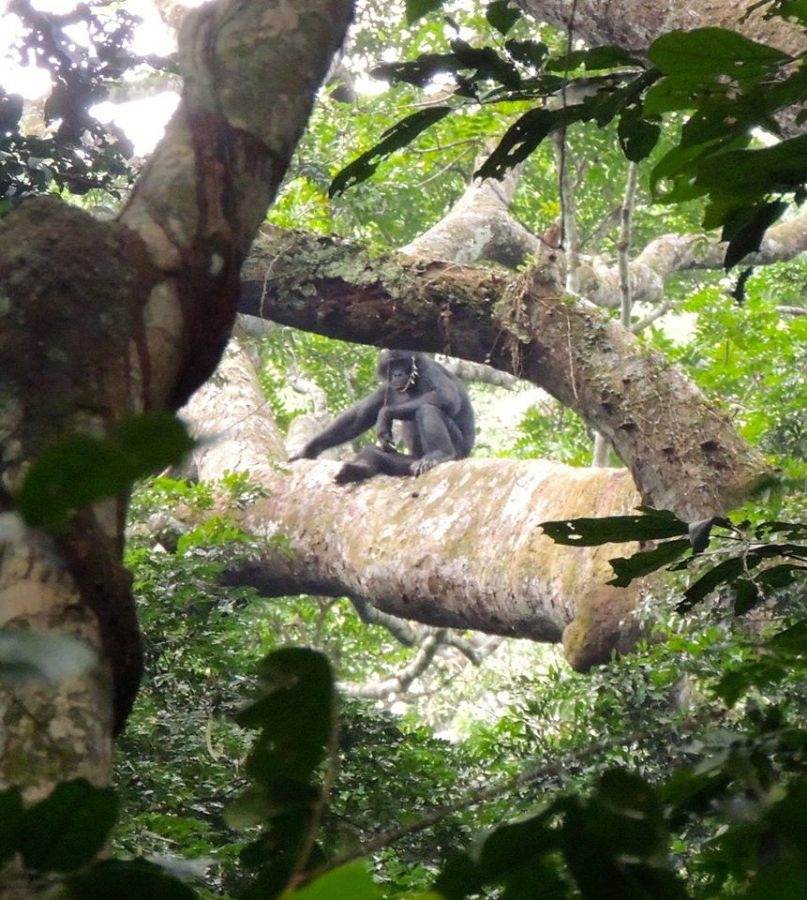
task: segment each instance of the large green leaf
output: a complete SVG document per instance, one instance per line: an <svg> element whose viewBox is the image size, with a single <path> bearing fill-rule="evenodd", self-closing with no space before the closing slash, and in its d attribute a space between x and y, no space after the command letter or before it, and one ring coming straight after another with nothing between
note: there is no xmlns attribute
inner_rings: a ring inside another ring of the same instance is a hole
<svg viewBox="0 0 807 900"><path fill-rule="evenodd" d="M617 516L602 518L579 518L575 519L543 522L540 527L557 543L575 546L593 546L613 542L620 543L625 542L663 539L689 534L689 525L670 512L642 507L643 515Z"/></svg>
<svg viewBox="0 0 807 900"><path fill-rule="evenodd" d="M363 861L358 861L340 867L324 875L302 888L283 893L281 900L380 900L381 894L368 871L367 866Z"/></svg>
<svg viewBox="0 0 807 900"><path fill-rule="evenodd" d="M374 173L382 160L396 150L407 146L414 138L450 113L453 108L448 106L437 106L417 111L399 122L383 133L382 140L350 163L334 177L329 188L329 196L333 197L342 193L351 187L364 181Z"/></svg>
<svg viewBox="0 0 807 900"><path fill-rule="evenodd" d="M761 78L790 59L789 55L770 46L753 41L736 31L711 26L687 31L674 31L663 35L651 44L648 53L650 60L664 73L670 75L682 75L688 78L706 78L727 75L734 79Z"/></svg>
<svg viewBox="0 0 807 900"><path fill-rule="evenodd" d="M661 133L661 127L659 122L650 120L644 116L643 112L638 106L632 106L624 109L619 119L618 132L618 138L624 154L631 162L640 162L648 156L655 147Z"/></svg>
<svg viewBox="0 0 807 900"><path fill-rule="evenodd" d="M444 0L406 0L406 22L411 25L425 15L439 8L443 4Z"/></svg>
<svg viewBox="0 0 807 900"><path fill-rule="evenodd" d="M70 896L78 900L195 900L197 893L160 867L144 860L110 860L98 864L85 872L66 878L65 884Z"/></svg>
<svg viewBox="0 0 807 900"><path fill-rule="evenodd" d="M22 826L24 813L21 794L18 788L12 787L0 791L0 868L20 850Z"/></svg>
<svg viewBox="0 0 807 900"><path fill-rule="evenodd" d="M24 816L21 849L25 863L30 868L45 872L66 872L73 871L90 862L102 848L117 818L119 798L111 788L96 788L83 778L57 785L48 797L28 809Z"/></svg>
<svg viewBox="0 0 807 900"><path fill-rule="evenodd" d="M60 528L67 522L70 512L103 498L123 493L139 478L179 462L194 445L185 425L175 416L164 413L148 413L124 419L106 438L83 435L76 435L60 441L41 454L30 467L16 500L18 510L28 525L38 527Z"/></svg>
<svg viewBox="0 0 807 900"><path fill-rule="evenodd" d="M488 4L486 11L486 17L489 23L498 31L504 36L521 17L521 11L511 6L509 0L494 0Z"/></svg>
<svg viewBox="0 0 807 900"><path fill-rule="evenodd" d="M620 557L608 560L617 577L607 583L615 586L624 587L628 585L635 579L644 576L653 572L677 559L691 548L690 540L686 539L679 539L662 542L656 549L638 552L629 557Z"/></svg>
<svg viewBox="0 0 807 900"><path fill-rule="evenodd" d="M714 196L751 197L762 197L766 194L792 191L802 187L807 179L807 136L799 136L766 148L756 149L731 150L706 157L699 163L696 176L696 184Z"/></svg>
<svg viewBox="0 0 807 900"><path fill-rule="evenodd" d="M236 721L244 727L262 729L247 765L251 775L259 781L271 784L280 779L297 779L305 781L324 756L333 726L334 702L332 673L326 656L305 648L288 647L274 652L262 661L259 672L265 695L237 715ZM284 790L292 790L290 784Z"/></svg>

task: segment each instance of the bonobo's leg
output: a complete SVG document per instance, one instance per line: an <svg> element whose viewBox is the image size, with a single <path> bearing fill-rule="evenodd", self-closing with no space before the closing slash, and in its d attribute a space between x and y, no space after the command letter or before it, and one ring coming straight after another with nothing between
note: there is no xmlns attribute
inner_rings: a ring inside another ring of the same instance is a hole
<svg viewBox="0 0 807 900"><path fill-rule="evenodd" d="M362 449L354 459L343 464L335 476L336 483L343 484L361 481L380 473L397 476L412 475L411 466L413 458L393 450L385 450L371 445Z"/></svg>
<svg viewBox="0 0 807 900"><path fill-rule="evenodd" d="M452 439L452 432L459 437L459 430L453 421L439 408L425 403L417 411L415 415L415 423L418 433L420 445L422 449L422 456L411 463L410 470L412 475L419 476L441 462L457 458L457 450Z"/></svg>

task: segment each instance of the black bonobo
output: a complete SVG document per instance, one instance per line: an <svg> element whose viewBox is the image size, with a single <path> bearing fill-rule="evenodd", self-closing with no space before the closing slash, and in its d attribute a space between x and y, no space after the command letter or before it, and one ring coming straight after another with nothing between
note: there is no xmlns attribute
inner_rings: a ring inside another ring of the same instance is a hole
<svg viewBox="0 0 807 900"><path fill-rule="evenodd" d="M444 461L465 458L470 454L475 438L474 414L467 391L461 381L442 366L422 353L402 350L384 350L380 355L377 372L381 384L372 394L341 414L317 436L310 441L292 459L315 458L324 450L353 439L375 426L379 445L366 447L351 461L345 463L334 478L337 483L358 482L379 473L398 476L418 476ZM392 425L395 419L402 421L403 438L408 453L398 453L393 444Z"/></svg>

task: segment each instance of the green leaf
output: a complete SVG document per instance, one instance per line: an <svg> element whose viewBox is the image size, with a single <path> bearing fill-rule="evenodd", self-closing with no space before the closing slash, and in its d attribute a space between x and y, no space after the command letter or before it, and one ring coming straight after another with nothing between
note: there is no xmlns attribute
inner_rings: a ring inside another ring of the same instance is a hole
<svg viewBox="0 0 807 900"><path fill-rule="evenodd" d="M330 197L338 196L349 188L366 180L375 172L380 162L391 153L408 145L414 138L450 113L453 108L448 106L437 106L418 111L405 118L383 133L381 141L351 162L334 177L328 192Z"/></svg>
<svg viewBox="0 0 807 900"><path fill-rule="evenodd" d="M632 68L643 68L642 61L617 45L604 45L597 47L581 50L576 50L553 57L547 61L546 66L547 71L568 72L582 67L587 71L597 71L627 67Z"/></svg>
<svg viewBox="0 0 807 900"><path fill-rule="evenodd" d="M748 579L742 578L738 578L732 586L733 596L733 607L735 615L743 615L755 606L760 601L760 595L756 584Z"/></svg>
<svg viewBox="0 0 807 900"><path fill-rule="evenodd" d="M593 546L613 542L619 543L635 541L660 540L681 535L688 535L688 525L669 511L642 507L644 515L606 517L602 518L580 518L569 520L542 522L541 527L557 543L573 546Z"/></svg>
<svg viewBox="0 0 807 900"><path fill-rule="evenodd" d="M807 655L807 620L801 620L773 636L768 642L768 647L777 653L799 656Z"/></svg>
<svg viewBox="0 0 807 900"><path fill-rule="evenodd" d="M97 656L87 643L71 636L18 630L0 632L0 679L7 681L23 681L33 679L64 679L80 675L89 670L97 661Z"/></svg>
<svg viewBox="0 0 807 900"><path fill-rule="evenodd" d="M443 4L444 0L406 0L406 23L409 25L413 24L425 15L439 8Z"/></svg>
<svg viewBox="0 0 807 900"><path fill-rule="evenodd" d="M721 75L728 75L734 79L761 78L792 58L788 55L772 47L753 41L736 31L712 27L707 27L684 31L674 31L663 35L651 44L648 53L650 59L664 74L679 74L689 77L710 78Z"/></svg>
<svg viewBox="0 0 807 900"><path fill-rule="evenodd" d="M438 74L446 72L454 73L468 67L459 60L455 54L435 54L424 54L411 61L386 63L373 68L370 74L375 78L384 79L392 83L408 83L420 87L424 87Z"/></svg>
<svg viewBox="0 0 807 900"><path fill-rule="evenodd" d="M484 47L478 48L460 39L453 39L450 45L452 50L462 65L466 68L472 68L476 70L473 82L488 79L500 82L504 86L515 89L521 85L521 79L518 70L508 61L500 57L498 53L491 47Z"/></svg>
<svg viewBox="0 0 807 900"><path fill-rule="evenodd" d="M732 150L703 158L697 168L696 185L705 189L714 196L762 197L767 193L789 192L798 188L807 180L807 136L799 136L767 148L740 150Z"/></svg>
<svg viewBox="0 0 807 900"><path fill-rule="evenodd" d="M646 551L640 551L627 558L621 557L608 560L617 577L607 583L621 588L629 585L634 579L642 577L663 567L678 558L690 548L689 540L685 539L665 541L654 549Z"/></svg>
<svg viewBox="0 0 807 900"><path fill-rule="evenodd" d="M544 854L557 850L560 846L560 832L551 825L557 809L553 806L539 814L518 822L504 824L497 827L486 837L479 851L477 866L480 885L511 881L518 871L525 867L532 871L534 866Z"/></svg>
<svg viewBox="0 0 807 900"><path fill-rule="evenodd" d="M20 850L21 841L21 835L24 812L21 793L17 787L11 787L0 791L0 868Z"/></svg>
<svg viewBox="0 0 807 900"><path fill-rule="evenodd" d="M105 439L87 435L78 435L64 439L43 452L34 462L28 472L16 500L18 510L26 523L34 527L61 528L66 524L70 512L103 498L125 492L138 478L179 462L194 445L184 424L173 415L161 413L147 413L125 419Z"/></svg>
<svg viewBox="0 0 807 900"><path fill-rule="evenodd" d="M91 861L103 847L117 818L118 810L118 799L112 788L96 788L84 779L78 779L59 784L48 797L28 809L24 816L21 848L25 864L40 872L68 872L77 869Z"/></svg>
<svg viewBox="0 0 807 900"><path fill-rule="evenodd" d="M758 564L759 558L753 558L749 555L745 561L739 557L732 557L724 560L708 571L685 591L684 598L676 607L677 611L682 612L686 611L702 600L722 583L731 582L746 571L746 561L749 566Z"/></svg>
<svg viewBox="0 0 807 900"><path fill-rule="evenodd" d="M710 541L712 528L716 526L731 528L731 522L724 517L709 517L709 518L695 522L689 524L688 532L689 540L693 550L693 554L700 554L707 548Z"/></svg>
<svg viewBox="0 0 807 900"><path fill-rule="evenodd" d="M481 178L501 179L507 171L527 158L541 142L557 125L557 118L554 111L538 108L529 111L522 116L507 130L496 148L477 171L475 175Z"/></svg>
<svg viewBox="0 0 807 900"><path fill-rule="evenodd" d="M760 538L768 534L776 533L782 534L787 538L794 539L807 538L807 524L779 521L765 521L756 526L755 531L755 535Z"/></svg>
<svg viewBox="0 0 807 900"><path fill-rule="evenodd" d="M197 894L187 885L176 879L160 867L144 860L123 861L111 860L97 864L87 871L65 879L65 884L74 900L149 900L195 900Z"/></svg>
<svg viewBox="0 0 807 900"><path fill-rule="evenodd" d="M182 461L185 455L192 450L195 445L183 421L171 413L150 412L126 418L114 429L110 437L112 442L125 457L131 481L159 471Z"/></svg>
<svg viewBox="0 0 807 900"><path fill-rule="evenodd" d="M262 729L247 764L250 775L260 782L278 787L278 780L292 779L305 782L324 757L333 726L334 709L333 680L329 663L324 655L305 648L284 648L269 655L261 663L259 670L265 695L235 717L241 727ZM301 804L310 803L310 796L289 796L285 799ZM284 793L295 790L291 784L285 784Z"/></svg>
<svg viewBox="0 0 807 900"><path fill-rule="evenodd" d="M624 154L631 162L639 162L647 157L655 147L661 132L660 124L655 121L650 121L645 117L639 107L634 106L625 108L620 117L618 128L618 138Z"/></svg>
<svg viewBox="0 0 807 900"><path fill-rule="evenodd" d="M10 133L17 130L18 123L23 114L24 104L24 98L19 94L8 94L0 87L0 134Z"/></svg>
<svg viewBox="0 0 807 900"><path fill-rule="evenodd" d="M591 48L583 52L582 63L585 69L590 71L617 68L621 67L644 68L643 62L620 46L614 45L603 45L603 46Z"/></svg>
<svg viewBox="0 0 807 900"><path fill-rule="evenodd" d="M493 2L489 3L486 10L486 17L489 23L498 31L504 36L521 17L521 11L514 8L509 5L509 0L493 0Z"/></svg>
<svg viewBox="0 0 807 900"><path fill-rule="evenodd" d="M381 894L368 871L366 863L361 860L340 867L324 875L302 888L283 893L280 900L331 900L380 900Z"/></svg>
<svg viewBox="0 0 807 900"><path fill-rule="evenodd" d="M541 68L548 52L547 45L539 41L527 41L509 40L505 42L505 48L512 58L525 65Z"/></svg>

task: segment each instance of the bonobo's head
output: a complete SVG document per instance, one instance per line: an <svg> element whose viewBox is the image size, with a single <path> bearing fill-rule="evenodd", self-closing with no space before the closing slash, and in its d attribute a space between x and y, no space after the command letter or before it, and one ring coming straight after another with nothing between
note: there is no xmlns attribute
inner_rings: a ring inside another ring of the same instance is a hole
<svg viewBox="0 0 807 900"><path fill-rule="evenodd" d="M387 382L392 389L399 393L404 393L415 387L418 377L418 369L415 352L400 350L384 350L381 355L378 369L379 377Z"/></svg>

